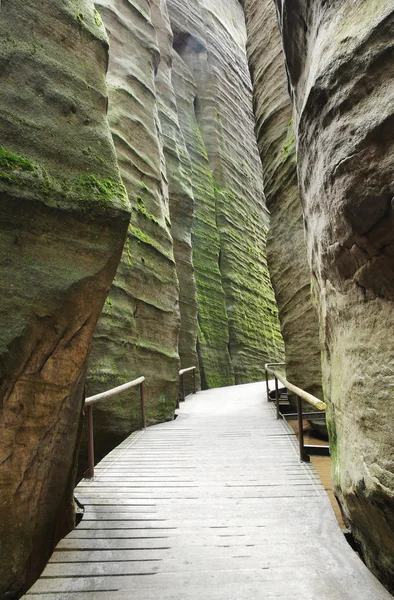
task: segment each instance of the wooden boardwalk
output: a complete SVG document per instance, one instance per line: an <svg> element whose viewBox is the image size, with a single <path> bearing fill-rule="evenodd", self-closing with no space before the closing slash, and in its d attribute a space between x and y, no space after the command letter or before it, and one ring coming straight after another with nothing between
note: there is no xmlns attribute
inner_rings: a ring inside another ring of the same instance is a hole
<svg viewBox="0 0 394 600"><path fill-rule="evenodd" d="M182 404L177 420L132 435L99 464L94 482L83 481L77 488L77 495L87 511L80 525L59 544L44 572L25 598L49 600L101 599L168 600L392 600L392 596L380 585L350 548L340 531L327 496L312 466L299 463L295 439L284 422L276 421L272 407L265 402L264 384L253 384L198 393Z"/></svg>

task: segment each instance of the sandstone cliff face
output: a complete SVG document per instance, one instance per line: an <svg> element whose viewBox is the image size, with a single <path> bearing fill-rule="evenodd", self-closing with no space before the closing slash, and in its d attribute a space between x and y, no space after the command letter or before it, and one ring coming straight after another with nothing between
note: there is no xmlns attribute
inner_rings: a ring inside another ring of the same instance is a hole
<svg viewBox="0 0 394 600"><path fill-rule="evenodd" d="M289 96L287 80L275 6L272 0L243 0L248 34L247 50L254 91L254 107L256 118L256 133L264 174L264 190L271 217L267 245L267 260L278 306L282 333L285 345L286 373L289 380L314 395L322 398L322 381L318 318L311 298L310 285L310 273L304 236L303 215L298 193L298 185L291 102Z"/></svg>
<svg viewBox="0 0 394 600"><path fill-rule="evenodd" d="M362 545L367 563L390 589L394 590L394 498L393 419L391 391L394 381L392 355L392 330L394 319L394 266L393 189L394 169L393 153L394 95L393 46L394 40L394 8L391 0L352 2L313 2L313 10L305 0L277 2L287 65L294 103L300 188L306 223L308 250L314 278L324 352L323 361L324 393L330 404L329 418L336 487L345 515Z"/></svg>
<svg viewBox="0 0 394 600"><path fill-rule="evenodd" d="M129 217L128 200L119 176L114 149L106 117L106 89L107 37L90 1L49 0L2 1L0 25L0 196L1 208L0 253L2 301L0 319L0 597L13 597L37 576L59 538L73 527L73 485L76 447L82 408L82 377L93 332L118 263Z"/></svg>
<svg viewBox="0 0 394 600"><path fill-rule="evenodd" d="M109 119L122 177L132 206L132 214L122 258L94 338L89 364L87 383L88 395L109 389L143 375L147 376L145 397L147 406L147 418L150 423L171 418L176 401L179 364L178 345L179 323L179 293L170 228L170 215L166 172L155 79L160 59L156 30L152 22L152 11L155 4L140 0L126 3L121 0L106 0L96 4L109 35L111 49L107 81L109 86ZM94 410L96 447L99 458L125 438L130 432L141 427L141 416L137 390L131 390L97 405Z"/></svg>
<svg viewBox="0 0 394 600"><path fill-rule="evenodd" d="M175 403L179 351L182 366L199 365L204 388L262 378L264 361L280 356L282 347L273 295L265 260L265 242L268 220L263 197L261 167L253 134L250 81L245 53L245 28L241 6L234 0L212 8L211 3L143 2L125 3L109 0L97 4L112 42L108 78L110 89L109 116L122 174L133 209L128 239L119 269L96 334L89 367L87 394L93 393L119 384L141 374L146 374L150 421L162 420L171 416ZM140 424L139 406L132 392L95 407L96 441L100 456ZM242 123L243 138L237 141L238 130L237 119Z"/></svg>
<svg viewBox="0 0 394 600"><path fill-rule="evenodd" d="M173 36L166 4L163 0L152 5L152 21L155 27L158 39L161 58L156 78L157 102L161 126L169 196L169 205L174 255L179 285L180 330L178 348L182 368L198 366L197 345L197 300L192 257L192 241L191 237L194 207L194 199L192 185L192 166L181 127L179 122L177 101L173 83ZM187 390L190 389L190 377L186 380Z"/></svg>
<svg viewBox="0 0 394 600"><path fill-rule="evenodd" d="M191 179L194 202L194 214L192 232L193 263L195 272L198 306L198 336L197 345L202 385L204 389L234 384L234 374L229 352L229 336L226 303L219 266L220 238L216 222L215 189L214 182L205 145L196 118L195 110L196 86L192 73L179 54L175 52L173 56L173 69L172 78L177 97L178 114L192 168ZM196 44L195 49L198 55L205 52L204 47Z"/></svg>
<svg viewBox="0 0 394 600"><path fill-rule="evenodd" d="M262 173L253 131L254 123L251 107L251 86L245 51L246 32L241 4L234 0L227 0L220 2L184 2L169 0L168 4L174 35L174 48L187 66L196 87L196 95L194 99L195 117L202 140L202 151L206 150L214 188L215 223L219 236L219 266L226 303L229 337L229 351L236 382L252 381L261 378L264 372L264 361L281 356L283 342L279 331L276 307L266 265L265 246L268 218L263 196ZM196 274L197 292L202 296L203 290L199 289L199 278ZM196 246L196 265L199 260ZM200 345L205 343L202 335Z"/></svg>

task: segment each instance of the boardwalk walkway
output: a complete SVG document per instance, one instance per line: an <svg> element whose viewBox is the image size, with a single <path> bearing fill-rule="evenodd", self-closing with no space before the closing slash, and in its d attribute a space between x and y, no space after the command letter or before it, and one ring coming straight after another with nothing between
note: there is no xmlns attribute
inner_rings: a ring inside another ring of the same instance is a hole
<svg viewBox="0 0 394 600"><path fill-rule="evenodd" d="M127 600L392 600L391 595L379 584L349 547L338 527L331 506L312 466L299 463L295 439L283 422L277 422L272 409L265 400L264 384L253 384L198 393L183 404L175 421L149 428L146 432L135 433L100 463L94 482L81 482L76 494L86 507L84 519L75 531L59 544L42 576L26 596L26 600L76 600Z"/></svg>

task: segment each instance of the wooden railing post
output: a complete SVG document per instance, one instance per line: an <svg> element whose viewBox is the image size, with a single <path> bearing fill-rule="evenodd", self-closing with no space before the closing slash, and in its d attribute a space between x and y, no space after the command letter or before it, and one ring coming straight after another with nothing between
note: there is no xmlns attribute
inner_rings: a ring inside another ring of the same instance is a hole
<svg viewBox="0 0 394 600"><path fill-rule="evenodd" d="M88 424L88 469L87 474L88 478L94 478L94 448L93 425L93 406L89 405L87 408Z"/></svg>
<svg viewBox="0 0 394 600"><path fill-rule="evenodd" d="M278 380L282 383L288 391L294 394L297 404L297 415L299 435L299 449L301 462L310 462L310 454L319 455L329 455L329 446L316 446L307 444L306 447L304 443L303 422L304 415L303 412L303 406L302 402L305 401L319 411L326 411L327 407L326 403L288 381L285 376L273 369L273 367L284 367L285 363L265 363L267 391L268 391L268 373L271 373L275 378L276 411L277 419L281 416L279 408L279 399ZM310 413L306 413L310 416Z"/></svg>
<svg viewBox="0 0 394 600"><path fill-rule="evenodd" d="M270 398L269 393L270 395L269 385L268 372L266 368L265 372L266 386L267 397L267 401L269 401Z"/></svg>
<svg viewBox="0 0 394 600"><path fill-rule="evenodd" d="M145 410L144 391L144 382L141 382L140 387L141 410L142 420L142 428L145 429L146 429L146 415Z"/></svg>
<svg viewBox="0 0 394 600"><path fill-rule="evenodd" d="M85 408L87 408L88 428L88 468L83 477L94 478L94 465L95 461L94 456L94 445L93 422L93 404L105 399L109 398L117 394L140 385L142 420L144 429L146 429L146 420L144 398L144 392L143 383L146 378L142 376L137 379L126 383L114 388L87 398L85 398Z"/></svg>
<svg viewBox="0 0 394 600"><path fill-rule="evenodd" d="M196 394L197 389L196 384L196 367L192 366L179 371L179 391L177 404L177 408L179 408L179 402L183 402L186 398L184 377L186 373L193 372L193 394Z"/></svg>
<svg viewBox="0 0 394 600"><path fill-rule="evenodd" d="M302 399L298 395L296 396L297 406L298 429L299 435L299 442L300 460L303 462L310 462L309 456L305 453L304 446L303 418L303 412Z"/></svg>
<svg viewBox="0 0 394 600"><path fill-rule="evenodd" d="M275 385L276 403L276 418L279 419L280 417L279 397L278 380L275 376Z"/></svg>

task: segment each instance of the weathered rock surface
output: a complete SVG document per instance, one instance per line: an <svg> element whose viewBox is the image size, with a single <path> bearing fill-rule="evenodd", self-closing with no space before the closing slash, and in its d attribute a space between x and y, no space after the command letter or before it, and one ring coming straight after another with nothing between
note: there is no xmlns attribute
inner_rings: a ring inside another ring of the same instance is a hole
<svg viewBox="0 0 394 600"><path fill-rule="evenodd" d="M107 39L91 1L84 0L77 4L70 0L4 0L1 7L0 30L0 192L1 214L0 235L1 303L0 322L0 598L14 597L38 575L59 538L73 527L73 493L75 458L82 411L83 374L92 335L119 260L129 217L128 199L119 175L114 148L106 118L106 87Z"/></svg>
<svg viewBox="0 0 394 600"><path fill-rule="evenodd" d="M265 260L265 239L268 220L262 192L262 174L253 133L250 81L246 58L244 21L241 6L233 0L211 12L210 4L198 3L135 2L127 4L110 0L97 4L111 39L109 75L110 94L109 115L122 174L134 210L125 251L93 345L88 378L88 394L117 385L140 374L148 375L148 403L151 397L151 420L169 418L174 407L178 349L183 367L199 364L203 388L262 378L264 360L279 357L282 345L272 291ZM96 408L97 446L105 451L140 424L138 403L134 412L128 399L120 397ZM238 140L239 98L245 131L242 139ZM176 306L178 298L176 274L179 280L180 334L178 343L179 319ZM136 231L149 238L149 245ZM158 408L154 399L161 396Z"/></svg>
<svg viewBox="0 0 394 600"><path fill-rule="evenodd" d="M245 51L246 32L242 8L236 0L217 2L184 2L169 0L168 4L174 36L174 48L188 67L196 88L194 101L195 117L202 140L201 151L206 150L214 188L214 219L219 235L219 268L225 294L229 336L229 351L236 382L252 381L263 377L264 361L281 357L283 343L279 330L276 307L265 258L265 243L268 221L263 195L262 174L253 129L251 87ZM208 303L209 299L200 283L207 283L198 274L196 267L197 296ZM204 228L199 227L197 241L203 242ZM198 245L194 253L196 266L199 261ZM209 176L205 179L208 183L207 197L210 193ZM204 336L200 336L200 347L204 342ZM213 223L208 219L211 232Z"/></svg>
<svg viewBox="0 0 394 600"><path fill-rule="evenodd" d="M304 236L303 215L298 193L298 185L291 102L288 91L287 79L275 6L272 0L243 0L248 35L247 52L254 90L254 107L256 118L256 132L264 175L264 190L268 208L271 214L270 226L267 243L267 260L278 306L282 333L285 345L286 373L289 380L315 396L322 397L322 382L318 319L315 307L312 303L310 288L310 273Z"/></svg>
<svg viewBox="0 0 394 600"><path fill-rule="evenodd" d="M194 216L192 232L193 262L195 273L198 303L198 352L202 385L204 389L234 384L234 374L229 352L229 338L226 302L219 266L220 240L216 222L215 197L214 182L206 150L196 118L194 102L196 95L196 85L190 69L175 51L173 58L173 70L172 77L177 96L178 115L192 167L191 179L194 201ZM204 52L203 47L196 45L197 53Z"/></svg>
<svg viewBox="0 0 394 600"><path fill-rule="evenodd" d="M132 206L132 214L122 258L94 338L89 363L87 382L87 395L109 389L143 375L147 377L145 392L148 422L153 423L171 418L176 405L179 363L178 346L179 324L179 293L170 228L168 189L161 131L158 114L156 76L160 58L156 30L152 22L152 11L157 3L140 0L125 3L121 0L102 0L96 4L109 36L111 48L107 81L109 88L109 110L108 115L122 177ZM95 406L95 440L98 458L118 444L132 431L141 427L141 415L137 389L121 394ZM85 446L80 453L86 455Z"/></svg>
<svg viewBox="0 0 394 600"><path fill-rule="evenodd" d="M156 79L157 101L161 127L169 195L169 205L174 255L179 285L180 330L178 348L182 368L198 366L197 345L198 324L197 319L197 298L192 257L192 241L191 237L194 207L194 199L192 185L192 166L179 120L177 102L173 82L173 34L165 1L152 4L152 21L157 33L161 58ZM191 391L191 376L185 379L186 392Z"/></svg>
<svg viewBox="0 0 394 600"><path fill-rule="evenodd" d="M394 8L392 0L328 2L320 0L313 3L313 11L306 1L281 1L277 1L287 65L295 109L295 125L301 197L306 221L307 241L316 292L324 353L323 358L324 393L330 405L329 420L336 489L345 515L362 546L367 563L390 590L394 591L394 479L392 387L394 383L392 336L394 317L394 229L393 225L394 167L393 127L394 123Z"/></svg>

